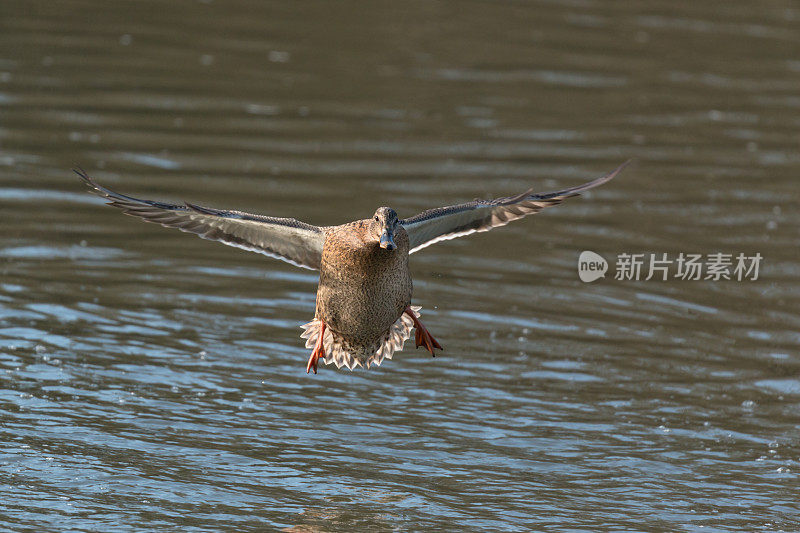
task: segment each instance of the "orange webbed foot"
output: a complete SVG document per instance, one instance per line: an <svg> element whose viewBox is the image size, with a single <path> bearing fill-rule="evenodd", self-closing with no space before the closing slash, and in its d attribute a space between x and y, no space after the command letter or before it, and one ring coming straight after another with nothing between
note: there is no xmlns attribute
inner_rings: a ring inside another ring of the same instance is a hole
<svg viewBox="0 0 800 533"><path fill-rule="evenodd" d="M320 320L319 334L315 345L307 363L307 373L311 373L312 368L315 374L317 374L318 362L321 357L324 361L325 356L324 343L325 323Z"/></svg>
<svg viewBox="0 0 800 533"><path fill-rule="evenodd" d="M411 310L410 306L407 306L404 312L410 316L414 322L415 332L415 343L417 348L423 346L430 352L433 357L435 357L434 349L444 350L442 347L419 320L413 310Z"/></svg>

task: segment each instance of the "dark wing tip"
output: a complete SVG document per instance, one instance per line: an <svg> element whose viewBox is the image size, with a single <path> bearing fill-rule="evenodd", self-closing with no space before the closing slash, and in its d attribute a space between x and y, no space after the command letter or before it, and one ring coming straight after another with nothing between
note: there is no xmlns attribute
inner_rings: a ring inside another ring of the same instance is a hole
<svg viewBox="0 0 800 533"><path fill-rule="evenodd" d="M94 183L91 179L83 168L79 166L75 166L72 170L75 174L79 176L84 182L90 185Z"/></svg>
<svg viewBox="0 0 800 533"><path fill-rule="evenodd" d="M582 190L586 190L606 183L614 178L622 172L634 159L628 159L618 166L618 167L604 175L588 183L578 187L576 189Z"/></svg>
<svg viewBox="0 0 800 533"><path fill-rule="evenodd" d="M628 165L632 163L633 159L628 159L621 164L615 169L601 177L594 180L580 187L581 190L584 190L601 185L613 179L625 169Z"/></svg>
<svg viewBox="0 0 800 533"><path fill-rule="evenodd" d="M624 170L634 159L628 159L613 170L602 176L584 184L559 191L554 192L537 194L533 195L536 199L550 199L560 197L566 198L578 195L583 192L609 182Z"/></svg>
<svg viewBox="0 0 800 533"><path fill-rule="evenodd" d="M109 200L108 204L117 207L121 207L120 203L144 204L159 208L170 210L175 210L179 206L148 200L144 200L119 193L97 184L80 166L72 169L84 182L89 187L90 191L100 196Z"/></svg>
<svg viewBox="0 0 800 533"><path fill-rule="evenodd" d="M99 185L95 182L93 180L83 168L79 166L77 166L72 169L74 173L78 175L85 184L90 188L92 192L107 197L114 193L106 189Z"/></svg>
<svg viewBox="0 0 800 533"><path fill-rule="evenodd" d="M82 180L89 188L94 193L98 195L112 200L115 199L119 199L123 198L127 200L136 200L121 194L117 193L98 184L89 176L87 172L80 167L76 167L72 169Z"/></svg>

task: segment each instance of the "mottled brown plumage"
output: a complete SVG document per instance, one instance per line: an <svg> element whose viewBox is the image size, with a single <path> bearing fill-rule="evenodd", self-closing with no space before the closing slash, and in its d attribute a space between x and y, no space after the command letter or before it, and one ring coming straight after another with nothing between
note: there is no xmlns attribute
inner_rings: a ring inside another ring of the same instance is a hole
<svg viewBox="0 0 800 533"><path fill-rule="evenodd" d="M349 223L327 229L321 258L319 287L317 293L315 319L325 323L332 337L324 358L326 364L341 359L342 363L350 368L381 362L386 353L380 353L386 335L411 303L413 285L408 264L409 240L406 230L399 224L396 213L389 207L378 208L373 218ZM391 250L381 247L381 235L387 227L394 246Z"/></svg>
<svg viewBox="0 0 800 533"><path fill-rule="evenodd" d="M347 338L351 343L368 347L395 322L411 302L412 284L408 261L409 240L406 231L401 227L394 233L395 250L382 249L378 242L370 238L370 220L363 220L332 228L328 231L323 249L317 298L316 317L322 319L331 329Z"/></svg>
<svg viewBox="0 0 800 533"><path fill-rule="evenodd" d="M201 237L281 259L301 267L320 270L315 319L305 325L306 346L313 349L306 370L317 372L317 361L349 367L378 365L402 347L414 328L416 345L425 347L432 354L441 347L419 321L419 307L411 307L412 285L408 262L410 254L436 242L492 229L559 203L565 199L611 180L625 167L626 163L604 176L582 185L551 193L535 194L530 191L519 195L472 202L429 210L407 219L399 220L395 212L387 207L378 208L372 218L329 227L318 227L296 220L207 208L188 203L181 205L139 199L114 192L95 183L81 170L75 171L95 193L108 199L110 204L147 221L197 234Z"/></svg>

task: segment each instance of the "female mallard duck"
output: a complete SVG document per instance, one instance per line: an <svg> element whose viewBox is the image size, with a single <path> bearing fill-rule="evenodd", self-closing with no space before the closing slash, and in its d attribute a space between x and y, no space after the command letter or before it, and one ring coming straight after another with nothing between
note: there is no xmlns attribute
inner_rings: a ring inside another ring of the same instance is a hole
<svg viewBox="0 0 800 533"><path fill-rule="evenodd" d="M307 348L314 348L307 363L307 372L317 372L318 361L348 367L377 365L401 348L414 327L416 347L423 346L434 356L434 349L443 349L419 320L419 307L411 306L412 284L408 263L409 255L433 243L495 228L559 203L563 200L609 181L625 167L626 162L612 172L585 184L555 192L535 194L530 190L518 195L490 200L481 200L429 210L407 219L399 219L394 209L380 206L371 219L360 220L337 226L317 227L294 219L269 217L236 211L219 210L191 204L177 205L135 198L114 192L97 184L82 170L75 171L95 193L109 200L109 205L122 209L124 213L230 245L281 259L295 265L321 271L314 320L304 325Z"/></svg>

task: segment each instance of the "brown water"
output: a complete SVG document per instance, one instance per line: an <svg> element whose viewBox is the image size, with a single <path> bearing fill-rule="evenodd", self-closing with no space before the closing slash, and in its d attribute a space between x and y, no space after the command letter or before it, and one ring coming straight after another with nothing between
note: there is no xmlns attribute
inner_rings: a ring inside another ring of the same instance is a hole
<svg viewBox="0 0 800 533"><path fill-rule="evenodd" d="M20 531L223 530L348 531L626 530L800 530L800 275L798 191L800 127L800 10L794 2L510 2L53 2L4 0L0 13L0 528ZM575 185L608 171L629 157L637 161L622 176L593 193L499 230L433 246L412 256L416 303L445 352L434 360L411 345L377 370L307 373L299 326L313 316L316 273L125 217L88 194L69 169L78 163L102 183L130 194L294 217L325 226L368 216L379 205L392 205L402 216L457 201ZM755 281L614 280L614 262L620 253L761 253L760 277ZM587 285L577 278L577 257L584 250L595 251L613 263L606 278Z"/></svg>

